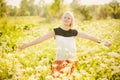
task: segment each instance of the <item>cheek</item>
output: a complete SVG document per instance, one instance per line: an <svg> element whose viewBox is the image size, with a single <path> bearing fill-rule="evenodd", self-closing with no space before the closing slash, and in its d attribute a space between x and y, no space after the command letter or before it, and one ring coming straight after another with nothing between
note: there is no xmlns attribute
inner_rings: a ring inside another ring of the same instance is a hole
<svg viewBox="0 0 120 80"><path fill-rule="evenodd" d="M63 19L62 22L65 23L66 23L65 19Z"/></svg>

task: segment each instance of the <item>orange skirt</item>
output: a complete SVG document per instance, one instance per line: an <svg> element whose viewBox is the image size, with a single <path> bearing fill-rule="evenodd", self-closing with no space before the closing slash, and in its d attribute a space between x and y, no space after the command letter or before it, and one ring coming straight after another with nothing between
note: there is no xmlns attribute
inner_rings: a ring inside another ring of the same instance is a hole
<svg viewBox="0 0 120 80"><path fill-rule="evenodd" d="M78 61L64 60L56 60L52 66L52 76L54 77L58 77L62 75L68 76L69 75L76 69L78 62Z"/></svg>

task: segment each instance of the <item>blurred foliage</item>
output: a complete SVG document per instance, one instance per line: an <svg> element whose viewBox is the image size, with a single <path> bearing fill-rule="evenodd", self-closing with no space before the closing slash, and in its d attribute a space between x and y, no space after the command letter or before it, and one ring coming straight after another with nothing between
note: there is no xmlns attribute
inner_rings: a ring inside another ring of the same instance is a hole
<svg viewBox="0 0 120 80"><path fill-rule="evenodd" d="M22 0L21 3L20 7L21 5L20 10L20 15L27 16L31 15L30 14L29 7L28 0ZM31 9L31 11L32 11L32 10Z"/></svg>
<svg viewBox="0 0 120 80"><path fill-rule="evenodd" d="M49 16L54 17L56 17L57 13L59 13L59 11L61 7L61 1L63 0L54 0L54 3L50 6L49 11Z"/></svg>
<svg viewBox="0 0 120 80"><path fill-rule="evenodd" d="M18 50L18 46L20 46L22 42L30 42L35 39L45 34L56 26L60 25L59 20L56 22L46 22L46 20L45 19L38 16L23 16L19 17L15 16L17 17L12 17L4 18L0 19L0 70L0 80L47 80L46 77L50 79L51 71L51 66L55 59L56 48L55 47L54 39L48 40L40 44L32 46L22 51ZM79 31L84 32L97 37L99 39L108 41L113 44L112 45L109 49L105 47L101 44L96 43L89 40L80 39L76 38L77 52L79 63L77 69L77 70L73 75L78 78L75 80L115 80L120 79L120 50L120 43L119 45L120 37L120 20L118 19L105 19L103 20L95 20L79 22L81 21L77 20L76 26L80 26L78 27L74 27Z"/></svg>
<svg viewBox="0 0 120 80"><path fill-rule="evenodd" d="M53 20L57 18L60 18L65 11L68 10L73 11L76 16L77 17L81 20L85 20L98 19L113 18L118 19L120 18L120 3L116 0L112 0L110 3L102 5L81 5L79 1L80 0L74 0L69 4L64 4L64 0L55 0L51 3L50 4L46 4L44 0L40 0L38 4L34 4L35 0L22 0L19 8L17 7L15 7L7 5L6 4L3 0L1 0L1 4L0 11L1 11L0 15L3 16L7 15L10 16L39 16L47 18L47 19L52 21Z"/></svg>
<svg viewBox="0 0 120 80"><path fill-rule="evenodd" d="M79 4L79 0L73 0L72 4L71 2L71 7L74 12L76 15L77 18L78 16L81 20L85 20L98 19L113 18L117 19L120 18L120 3L115 0L114 0L107 4L101 5L91 5L85 6L87 5L81 5Z"/></svg>
<svg viewBox="0 0 120 80"><path fill-rule="evenodd" d="M4 1L4 0L0 0L0 18L7 16L6 15L7 10L6 12L7 9L6 4Z"/></svg>
<svg viewBox="0 0 120 80"><path fill-rule="evenodd" d="M111 17L113 18L117 18L115 19L120 18L120 3L116 2L118 1L113 0L109 5L110 9L109 8L110 13L109 11Z"/></svg>
<svg viewBox="0 0 120 80"><path fill-rule="evenodd" d="M45 0L39 0L41 1L37 4L33 4L34 0L22 0L20 8L9 6L2 0L0 0L0 65L0 80L45 80L47 76L51 75L51 66L53 62L55 59L55 53L56 49L55 46L54 39L49 40L40 44L28 48L23 51L18 50L18 46L20 46L22 42L30 42L38 37L42 36L43 35L55 27L61 25L59 19L63 13L65 12L63 11L69 10L73 12L76 18L76 26L75 28L79 31L87 33L103 40L109 41L109 42L113 44L109 49L100 44L87 40L81 39L76 38L77 52L79 63L77 70L74 74L77 78L77 80L119 80L120 78L120 35L120 3L114 0L111 3L103 5L92 5L88 6L82 5L79 4L78 0L73 0L73 2L69 5L63 4L63 0L54 0L54 2L50 4L45 4ZM59 20L54 21L55 17ZM51 22L50 22L46 20L51 20ZM101 19L102 20L97 20L97 19Z"/></svg>

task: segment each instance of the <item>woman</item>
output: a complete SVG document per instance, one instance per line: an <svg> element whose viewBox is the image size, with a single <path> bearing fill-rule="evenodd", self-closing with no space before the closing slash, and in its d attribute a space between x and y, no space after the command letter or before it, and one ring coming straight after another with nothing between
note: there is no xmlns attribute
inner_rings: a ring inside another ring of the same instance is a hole
<svg viewBox="0 0 120 80"><path fill-rule="evenodd" d="M91 36L84 33L78 32L77 30L73 29L74 25L73 26L74 22L74 17L72 13L68 11L66 12L65 12L62 18L62 21L63 23L61 27L55 28L47 34L29 43L23 44L24 45L20 46L20 49L24 49L28 47L39 43L46 40L51 38L54 37L55 37L56 42L57 46L57 50L55 63L53 64L52 69L52 76L55 77L59 77L61 73L62 74L65 74L66 76L71 74L75 69L77 65L76 47L75 42L75 37L83 38L88 39L94 41L98 43L101 43L108 47L112 45L108 43L108 42L100 40L96 38ZM67 67L68 69L65 68Z"/></svg>

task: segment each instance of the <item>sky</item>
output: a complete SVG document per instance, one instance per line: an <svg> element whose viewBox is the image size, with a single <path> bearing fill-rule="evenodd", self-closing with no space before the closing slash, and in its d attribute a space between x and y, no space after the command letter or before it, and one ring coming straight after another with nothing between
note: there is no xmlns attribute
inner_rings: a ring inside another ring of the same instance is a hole
<svg viewBox="0 0 120 80"><path fill-rule="evenodd" d="M80 0L80 3L84 5L98 4L103 4L111 2L113 0ZM19 5L21 1L22 0L5 0L9 6L10 5L11 5L19 7ZM71 3L73 0L64 0L64 3L67 4ZM54 1L55 0L45 0L45 3L49 4L50 3ZM35 0L35 3L38 3L39 0ZM119 1L120 1L120 0L117 0Z"/></svg>

